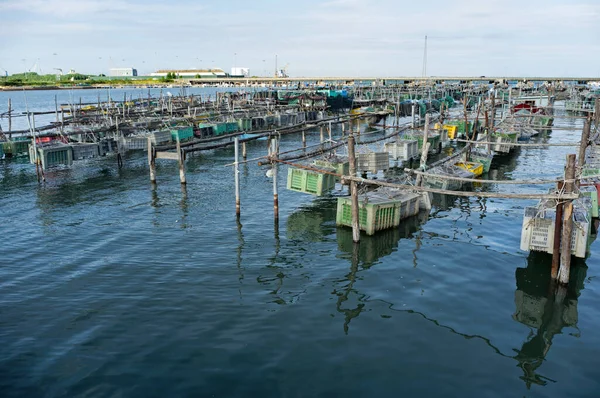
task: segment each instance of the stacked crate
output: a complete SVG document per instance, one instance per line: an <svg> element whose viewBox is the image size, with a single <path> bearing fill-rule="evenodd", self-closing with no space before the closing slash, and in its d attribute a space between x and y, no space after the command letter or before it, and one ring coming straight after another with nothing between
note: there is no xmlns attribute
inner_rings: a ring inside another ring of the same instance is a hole
<svg viewBox="0 0 600 398"><path fill-rule="evenodd" d="M358 196L359 204L359 227L369 235L381 230L398 227L401 220L417 214L419 210L419 203L420 195L412 192L385 188L378 189ZM339 197L337 204L336 225L352 227L351 197Z"/></svg>
<svg viewBox="0 0 600 398"><path fill-rule="evenodd" d="M357 154L356 157L357 170L360 172L367 172L376 173L380 170L384 171L389 169L389 152L369 152L371 153Z"/></svg>
<svg viewBox="0 0 600 398"><path fill-rule="evenodd" d="M320 173L313 171L289 167L288 170L287 189L298 192L306 193L318 196L322 196L335 188L335 176L331 174ZM323 171L335 172L335 169L323 167Z"/></svg>

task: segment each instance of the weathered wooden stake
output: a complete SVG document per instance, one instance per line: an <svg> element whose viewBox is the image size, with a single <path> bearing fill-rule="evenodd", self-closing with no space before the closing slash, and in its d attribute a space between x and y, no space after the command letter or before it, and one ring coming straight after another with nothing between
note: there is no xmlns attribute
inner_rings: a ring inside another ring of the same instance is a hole
<svg viewBox="0 0 600 398"><path fill-rule="evenodd" d="M150 180L152 184L156 184L156 175L155 160L155 156L153 148L152 141L151 137L148 137L147 141L148 147L148 161L150 172Z"/></svg>
<svg viewBox="0 0 600 398"><path fill-rule="evenodd" d="M9 138L11 141L12 137L12 115L11 98L8 98L8 130Z"/></svg>
<svg viewBox="0 0 600 398"><path fill-rule="evenodd" d="M320 142L323 143L324 141L324 130L323 126L320 126Z"/></svg>
<svg viewBox="0 0 600 398"><path fill-rule="evenodd" d="M180 143L180 140L178 135L176 135L176 146L178 157L180 180L181 184L186 184L185 167L184 159L183 154Z"/></svg>
<svg viewBox="0 0 600 398"><path fill-rule="evenodd" d="M491 143L491 136L494 131L496 107L495 109L495 90L494 90L491 97L491 107L490 124L489 128L488 128L486 140ZM491 154L491 144L487 144L487 150L488 154Z"/></svg>
<svg viewBox="0 0 600 398"><path fill-rule="evenodd" d="M234 142L235 140L234 149L234 176L235 186L236 208L236 215L239 219L241 213L240 198L240 193L239 170L239 137L235 137Z"/></svg>
<svg viewBox="0 0 600 398"><path fill-rule="evenodd" d="M581 138L579 152L578 165L580 169L584 166L585 162L585 153L589 142L589 138L591 129L591 119L589 116L584 122L584 124Z"/></svg>
<svg viewBox="0 0 600 398"><path fill-rule="evenodd" d="M332 141L332 123L333 122L329 121L328 126L328 136L330 141Z"/></svg>
<svg viewBox="0 0 600 398"><path fill-rule="evenodd" d="M359 212L358 194L357 183L351 179L349 187L351 198L352 226L353 242L356 243L360 242L360 235ZM354 136L351 131L348 140L349 173L351 177L356 177L356 171L355 144Z"/></svg>
<svg viewBox="0 0 600 398"><path fill-rule="evenodd" d="M242 145L242 156L245 161L247 157L247 153L246 142L243 142Z"/></svg>
<svg viewBox="0 0 600 398"><path fill-rule="evenodd" d="M558 277L558 273L560 262L561 237L562 233L563 207L563 203L558 200L556 207L554 231L554 235L553 250L552 258L551 275L552 280L556 280ZM561 183L564 184L564 181Z"/></svg>
<svg viewBox="0 0 600 398"><path fill-rule="evenodd" d="M571 241L573 226L573 222L572 218L573 212L573 205L572 200L567 200L564 205L563 223L561 243L561 247L560 266L558 274L559 282L564 284L568 284L570 274L571 254ZM567 194L573 193L574 186L576 158L576 154L569 154L567 157L567 165L565 175L564 192Z"/></svg>
<svg viewBox="0 0 600 398"><path fill-rule="evenodd" d="M58 125L59 121L58 110L57 95L54 96L55 108L55 114L56 122Z"/></svg>
<svg viewBox="0 0 600 398"><path fill-rule="evenodd" d="M600 131L600 100L598 97L595 101L594 120L596 130Z"/></svg>
<svg viewBox="0 0 600 398"><path fill-rule="evenodd" d="M274 212L274 218L277 222L279 218L278 188L277 183L277 165L275 161L272 161L271 164L272 169L273 187ZM277 138L274 137L271 142L271 155L273 159L277 159L278 155L277 150Z"/></svg>
<svg viewBox="0 0 600 398"><path fill-rule="evenodd" d="M421 171L425 170L430 144L428 141L429 127L430 115L426 113L425 118L425 122L423 138L423 142L420 163L420 169ZM422 185L422 175L417 175L416 183L417 187Z"/></svg>

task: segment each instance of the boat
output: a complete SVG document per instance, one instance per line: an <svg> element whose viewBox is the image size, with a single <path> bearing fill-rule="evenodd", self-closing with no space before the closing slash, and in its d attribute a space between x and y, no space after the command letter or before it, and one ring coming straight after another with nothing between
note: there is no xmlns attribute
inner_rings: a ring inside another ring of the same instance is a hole
<svg viewBox="0 0 600 398"><path fill-rule="evenodd" d="M480 177L483 173L484 167L482 163L475 162L471 161L460 161L453 164L456 165L454 166L461 168L470 172L474 174L475 177Z"/></svg>
<svg viewBox="0 0 600 398"><path fill-rule="evenodd" d="M554 119L551 111L547 110L547 107L552 107L554 103L554 96L539 95L537 96L524 96L518 97L513 100L514 105L510 108L511 114L522 118L521 122L532 127L549 127L553 125L553 121Z"/></svg>

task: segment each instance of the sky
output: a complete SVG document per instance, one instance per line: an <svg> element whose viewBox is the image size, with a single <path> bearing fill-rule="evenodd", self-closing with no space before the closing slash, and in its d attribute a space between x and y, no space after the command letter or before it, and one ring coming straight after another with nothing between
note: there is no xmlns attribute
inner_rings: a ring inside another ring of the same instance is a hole
<svg viewBox="0 0 600 398"><path fill-rule="evenodd" d="M135 67L142 76L159 69L178 69L220 67L229 73L231 66L248 67L252 76L274 75L276 58L280 68L286 66L290 77L313 76L370 77L423 76L424 36L428 36L426 76L547 76L600 77L600 0L323 0L279 1L255 0L0 0L0 74L30 70L43 73L56 73L55 68L89 74L107 74L110 67Z"/></svg>

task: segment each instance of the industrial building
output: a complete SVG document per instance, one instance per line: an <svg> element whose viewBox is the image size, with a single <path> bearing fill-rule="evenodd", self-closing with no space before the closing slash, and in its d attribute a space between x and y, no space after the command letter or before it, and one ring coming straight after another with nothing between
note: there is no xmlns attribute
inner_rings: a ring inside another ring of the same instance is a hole
<svg viewBox="0 0 600 398"><path fill-rule="evenodd" d="M131 77L138 76L137 71L135 68L111 68L109 71L109 75L115 77Z"/></svg>
<svg viewBox="0 0 600 398"><path fill-rule="evenodd" d="M249 68L241 67L232 67L230 76L233 77L249 77L250 75Z"/></svg>
<svg viewBox="0 0 600 398"><path fill-rule="evenodd" d="M206 78L215 77L226 77L227 75L222 69L218 68L213 68L209 69L186 69L182 70L174 69L169 69L159 70L150 74L150 76L159 77L166 77L170 73L180 78L193 78L202 77Z"/></svg>

